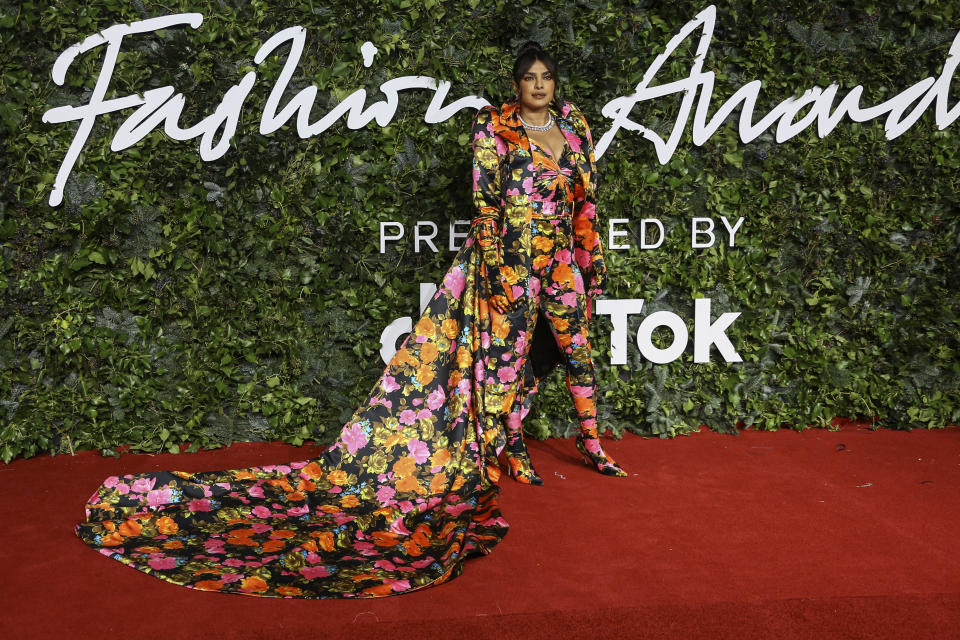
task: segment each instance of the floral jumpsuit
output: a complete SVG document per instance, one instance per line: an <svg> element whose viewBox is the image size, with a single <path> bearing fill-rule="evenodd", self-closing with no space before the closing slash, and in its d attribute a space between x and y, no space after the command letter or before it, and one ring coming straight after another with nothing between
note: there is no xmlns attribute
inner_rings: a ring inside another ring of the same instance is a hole
<svg viewBox="0 0 960 640"><path fill-rule="evenodd" d="M488 406L488 413L506 413L506 443L500 439L503 433L493 418L486 421L486 438L496 451L504 444L511 450L524 454L520 426L531 393L524 390L525 367L538 318L546 319L565 366L567 385L572 395L583 434L596 439L595 376L588 333L591 305L590 295L598 293L605 274L593 200L595 170L589 131L580 112L568 103L555 116L566 141L559 159L531 140L516 126L516 104L506 104L499 112L491 108L480 111L474 126L474 198L478 211L473 228L483 251L489 297L498 296L512 307L503 317L504 328L493 336L494 347L503 347L502 353L494 350L487 368L493 383L501 382L506 400L501 406ZM510 224L527 226L518 233Z"/></svg>

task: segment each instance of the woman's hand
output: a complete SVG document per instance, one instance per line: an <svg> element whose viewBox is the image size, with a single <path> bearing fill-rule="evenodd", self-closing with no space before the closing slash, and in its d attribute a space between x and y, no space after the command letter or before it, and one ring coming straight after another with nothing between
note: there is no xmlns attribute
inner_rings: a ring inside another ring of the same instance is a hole
<svg viewBox="0 0 960 640"><path fill-rule="evenodd" d="M486 287L487 299L488 303L493 309L499 313L504 314L516 308L517 304L517 300L511 298L507 293L507 289L510 285L504 281L499 269L486 266L484 270L484 279Z"/></svg>

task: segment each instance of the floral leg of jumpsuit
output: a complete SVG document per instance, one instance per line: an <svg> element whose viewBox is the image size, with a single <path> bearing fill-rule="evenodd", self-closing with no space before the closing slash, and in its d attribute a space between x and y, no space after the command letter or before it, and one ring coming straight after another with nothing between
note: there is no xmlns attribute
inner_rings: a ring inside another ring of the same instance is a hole
<svg viewBox="0 0 960 640"><path fill-rule="evenodd" d="M578 444L585 456L592 452L594 458L605 458L610 464L598 463L600 471L613 475L623 475L622 471L600 446L596 423L597 414L595 401L596 383L588 332L589 324L589 305L582 276L573 256L572 216L563 202L541 207L532 215L531 275L526 298L528 302L519 312L525 315L526 334L515 343L515 357L525 362L541 310L560 350L566 372L566 382L573 399L581 431ZM542 485L542 480L534 471L522 443L521 421L525 394L518 394L511 411L506 417L507 449L512 456L510 460L512 475L522 482ZM554 190L565 180L554 180L567 171L545 173Z"/></svg>

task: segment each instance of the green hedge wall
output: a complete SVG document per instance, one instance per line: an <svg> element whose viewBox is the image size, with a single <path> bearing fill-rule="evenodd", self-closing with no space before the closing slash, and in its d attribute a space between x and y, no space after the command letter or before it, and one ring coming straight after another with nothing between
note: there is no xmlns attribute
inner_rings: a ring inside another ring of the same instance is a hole
<svg viewBox="0 0 960 640"><path fill-rule="evenodd" d="M600 109L614 97L629 94L667 41L707 3L467 0L301 1L66 1L0 3L0 130L3 168L0 201L0 455L3 459L84 449L195 450L240 440L330 441L381 372L379 333L393 318L416 314L419 282L438 281L453 254L415 253L409 240L378 253L379 222L430 220L443 230L452 218L470 218L468 135L472 109L436 125L422 121L432 91L404 91L393 123L350 131L342 120L319 136L302 141L290 125L266 137L257 132L263 106L290 48L286 45L259 66L252 57L267 38L287 26L305 26L308 43L285 100L310 83L319 87L315 118L358 88L375 89L389 77L422 74L453 83L448 101L475 93L497 104L511 94L507 78L516 46L533 37L558 53L564 96L583 107L597 138L610 127ZM661 249L609 252L610 298L645 298L644 313L667 309L692 320L693 298L712 297L714 313L742 311L728 333L744 362L694 364L691 351L668 365L651 365L632 346L628 366L609 366L609 319L599 319L594 343L601 375L603 424L609 429L672 437L706 424L715 429L827 426L833 416L862 416L892 428L937 427L959 421L958 127L938 131L931 108L905 135L887 141L881 120L858 124L846 119L822 141L812 128L781 145L768 133L744 145L732 120L702 146L693 145L688 128L673 159L661 166L649 141L623 130L599 162L601 218L660 218L669 234ZM755 78L764 81L758 113L815 85L864 86L864 106L881 102L941 70L960 21L956 2L733 1L718 7L717 28L704 68L716 71L718 100ZM172 84L187 97L180 126L190 126L214 110L226 90L250 69L258 73L229 152L218 161L201 162L196 141L178 142L156 131L132 149L111 153L110 138L132 110L99 117L58 208L47 204L53 180L78 124L43 124L45 110L89 100L104 50L78 57L62 87L51 82L52 63L64 49L109 26L188 10L204 14L202 26L127 38L108 98ZM553 377L526 423L535 437L568 434L575 427L560 376ZM691 217L745 216L736 247L689 248ZM672 97L639 104L630 117L660 132L669 132L680 105ZM661 83L686 76L694 55L693 39L683 44L658 77ZM368 69L358 46L369 39L381 50ZM950 104L960 100L960 80L953 80Z"/></svg>

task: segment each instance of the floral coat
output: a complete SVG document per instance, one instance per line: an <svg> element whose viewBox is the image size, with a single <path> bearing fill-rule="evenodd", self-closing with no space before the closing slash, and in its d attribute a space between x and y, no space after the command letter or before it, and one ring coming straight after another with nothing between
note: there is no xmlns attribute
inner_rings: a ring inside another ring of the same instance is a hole
<svg viewBox="0 0 960 640"><path fill-rule="evenodd" d="M466 557L490 553L509 529L499 510L494 458L506 441L497 421L484 418L504 408L506 379L523 377L523 362L501 360L522 333L510 314L491 313L486 283L492 282L497 294L515 302L523 295L523 283L529 272L530 231L525 228L536 205L523 193L529 145L509 104L501 110L482 109L474 128L476 167L474 184L480 209L473 232L445 275L433 299L372 390L332 444L313 458L283 464L217 471L167 471L110 476L97 488L86 504L86 519L75 527L82 541L103 555L174 584L205 591L288 598L377 597L409 592L441 583L461 573ZM581 178L575 204L577 261L601 280L603 269L593 207L593 157L586 123L571 104L556 114L570 147L578 153Z"/></svg>

